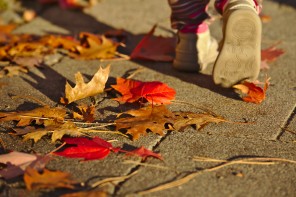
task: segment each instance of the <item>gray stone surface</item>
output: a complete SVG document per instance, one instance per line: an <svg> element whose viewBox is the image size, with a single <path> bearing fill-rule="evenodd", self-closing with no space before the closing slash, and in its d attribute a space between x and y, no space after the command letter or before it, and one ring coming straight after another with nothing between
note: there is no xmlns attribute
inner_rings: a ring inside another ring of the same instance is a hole
<svg viewBox="0 0 296 197"><path fill-rule="evenodd" d="M278 41L283 41L278 47L284 49L286 53L276 61L270 64L270 70L261 73L260 80L264 80L266 74L271 77L271 85L267 92L267 98L262 104L258 105L241 101L236 93L231 90L223 89L214 85L211 78L211 65L204 74L192 73L183 73L172 69L171 63L166 63L142 61L78 61L65 57L57 64L34 70L27 74L22 74L18 77L0 79L8 85L1 88L0 97L0 111L26 110L39 106L34 102L23 99L12 100L9 95L28 95L39 99L51 106L56 106L60 97L63 96L65 82L74 83L74 76L77 71L82 72L88 80L97 70L101 66L111 65L111 72L107 85L113 84L116 78L124 75L132 69L145 68L143 72L138 73L134 78L144 81L151 81L155 80L163 82L174 88L177 93L176 100L183 101L208 108L229 120L235 122L253 121L255 124L237 124L231 123L209 124L200 131L190 128L181 133L173 132L161 137L151 133L134 142L123 137L109 134L99 135L106 140L114 139L118 140L114 145L144 146L162 154L164 161L149 158L145 163L165 167L170 169L161 169L151 166L143 166L136 164L125 164L125 160L141 161L137 158L127 158L122 155L110 154L107 159L88 162L80 162L74 159L57 158L48 164L49 169L70 172L77 181L85 182L90 179L90 183L106 177L122 176L138 170L138 174L116 186L109 186L107 190L111 196L126 196L178 179L187 174L202 168L214 166L216 163L199 162L191 160L195 156L201 156L219 159L242 158L247 156L258 157L275 157L296 160L296 125L295 114L296 92L296 73L295 64L296 60L295 21L296 16L295 7L286 0L279 4L275 1L265 1L263 5L263 13L271 17L271 22L263 24L262 49ZM159 35L172 36L174 31L170 29L169 18L170 13L167 1L151 0L147 1L139 0L104 0L84 13L68 10L61 10L56 6L51 6L43 9L33 4L39 15L35 20L20 27L14 32L19 33L23 32L40 34L53 33L59 33L77 35L80 31L101 32L115 28L122 28L127 31L127 47L124 52L130 52L145 33L149 31L154 24L160 24L155 34ZM204 172L181 186L149 194L148 196L290 196L296 196L296 165L289 163L278 163L273 165L232 165L213 172ZM50 144L50 137L45 137L37 143L23 142L21 137L13 136L8 134L9 122L0 126L0 138L5 144L5 149L25 152L46 154L55 148L60 143ZM57 196L71 191L65 190L27 192L21 178L7 182L0 180L2 196ZM109 115L114 115L114 111L121 111L125 108L110 100L105 100L100 103L99 116L103 118ZM218 19L210 27L214 37L221 40L221 23ZM198 111L190 105L173 104L168 107L176 111ZM88 98L80 102L89 102Z"/></svg>

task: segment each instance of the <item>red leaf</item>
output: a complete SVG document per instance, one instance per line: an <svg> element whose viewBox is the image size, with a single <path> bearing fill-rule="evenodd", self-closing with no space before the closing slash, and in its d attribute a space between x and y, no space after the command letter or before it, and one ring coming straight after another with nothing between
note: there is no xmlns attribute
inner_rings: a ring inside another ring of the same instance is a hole
<svg viewBox="0 0 296 197"><path fill-rule="evenodd" d="M242 99L246 102L250 102L258 104L262 102L265 99L266 95L266 91L269 85L269 82L270 78L267 78L265 82L263 90L262 88L257 86L253 83L248 82L246 81L242 84L235 85L234 88L241 90L243 93L248 94Z"/></svg>
<svg viewBox="0 0 296 197"><path fill-rule="evenodd" d="M77 138L63 138L64 141L68 144L73 144L78 146L70 147L61 152L55 152L54 154L61 156L72 158L84 158L84 160L88 160L101 159L105 158L110 152L113 148L111 144L108 142L98 137L96 137L91 140L90 140L86 138L79 137Z"/></svg>
<svg viewBox="0 0 296 197"><path fill-rule="evenodd" d="M160 154L154 152L145 148L142 145L141 147L137 149L126 153L126 155L137 155L143 158L144 159L145 159L150 156L158 159L163 160L163 159Z"/></svg>
<svg viewBox="0 0 296 197"><path fill-rule="evenodd" d="M168 62L173 61L175 48L176 43L175 38L167 38L159 36L153 36L156 26L154 26L150 32L141 40L130 55L131 59L140 59L158 61L164 61Z"/></svg>
<svg viewBox="0 0 296 197"><path fill-rule="evenodd" d="M171 102L175 97L176 93L174 89L161 82L156 81L148 82L143 82L129 79L117 78L117 84L112 86L115 90L119 91L122 95L122 97L114 99L121 102L127 102L131 103L136 101L140 99L140 98L144 98L149 102L155 104L170 104Z"/></svg>

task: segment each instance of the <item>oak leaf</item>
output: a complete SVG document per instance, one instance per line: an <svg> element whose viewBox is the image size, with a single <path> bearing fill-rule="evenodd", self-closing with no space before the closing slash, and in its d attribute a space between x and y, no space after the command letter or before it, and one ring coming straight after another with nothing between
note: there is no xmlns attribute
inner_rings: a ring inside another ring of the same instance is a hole
<svg viewBox="0 0 296 197"><path fill-rule="evenodd" d="M30 125L32 121L36 121L36 124L39 125L44 124L45 126L53 124L56 122L63 122L66 115L66 111L64 108L44 106L29 111L11 112L0 112L0 122L9 121L19 121L17 125L18 126L25 126Z"/></svg>
<svg viewBox="0 0 296 197"><path fill-rule="evenodd" d="M36 142L39 141L42 137L48 134L52 134L51 139L53 144L56 140L60 140L65 135L67 135L75 137L84 135L82 131L86 131L82 128L78 128L73 122L68 121L66 122L62 124L50 125L44 128L40 128L36 129L31 127L26 127L22 129L15 129L13 130L20 134L28 133L23 136L25 141L26 140L33 139L35 143Z"/></svg>
<svg viewBox="0 0 296 197"><path fill-rule="evenodd" d="M257 86L253 83L245 81L243 84L239 84L232 86L235 88L239 90L244 94L246 94L247 95L243 97L243 100L246 102L250 102L258 104L265 100L266 96L266 92L268 88L270 78L267 78L265 81L264 87L262 88L258 86Z"/></svg>
<svg viewBox="0 0 296 197"><path fill-rule="evenodd" d="M174 116L175 118L173 126L174 129L178 131L184 131L185 128L189 126L194 125L199 129L203 128L205 126L210 123L216 123L225 122L226 120L220 117L216 117L210 114L202 113L184 112L174 112Z"/></svg>
<svg viewBox="0 0 296 197"><path fill-rule="evenodd" d="M175 97L176 91L172 88L165 84L161 82L155 81L149 82L145 82L134 80L121 78L117 78L117 83L116 85L112 85L112 89L113 88L122 94L122 97L113 99L122 102L127 102L132 103L139 100L140 98L144 98L145 99L149 102L153 104L170 104L171 102Z"/></svg>
<svg viewBox="0 0 296 197"><path fill-rule="evenodd" d="M49 189L58 188L62 188L75 189L74 185L77 182L70 179L70 175L71 174L60 171L52 171L45 169L44 168L43 173L40 173L36 170L30 167L28 167L25 172L24 177L24 181L26 185L26 188L30 191L36 189L46 189L51 188Z"/></svg>
<svg viewBox="0 0 296 197"><path fill-rule="evenodd" d="M105 87L105 84L109 76L110 69L110 65L103 69L101 66L99 70L98 70L90 81L91 82L85 83L83 77L80 72L76 73L75 77L76 83L75 87L73 89L71 86L68 82L66 83L65 90L65 96L67 100L67 103L70 103L74 101L82 99L87 97L96 95L103 92Z"/></svg>
<svg viewBox="0 0 296 197"><path fill-rule="evenodd" d="M122 113L124 114L128 114L133 116L134 117L130 117L120 118L116 120L115 121L116 126L116 130L126 129L128 134L132 135L132 136L134 140L138 139L141 135L146 135L146 131L151 131L160 135L164 135L164 130L166 130L166 124L170 124L173 123L173 115L164 105L154 106L149 105L148 107L141 108L138 110L130 110L126 112Z"/></svg>
<svg viewBox="0 0 296 197"><path fill-rule="evenodd" d="M86 122L90 122L88 123L94 122L95 118L94 116L95 114L95 106L93 105L89 106L85 105L80 105L76 108L78 108L80 112L79 113L73 112L73 118L76 119L84 120Z"/></svg>
<svg viewBox="0 0 296 197"><path fill-rule="evenodd" d="M151 30L139 43L132 52L131 55L131 59L141 59L145 60L162 61L168 62L173 61L174 57L175 48L176 42L175 38L168 37L168 38L163 37L159 36L153 36L156 26L154 26Z"/></svg>
<svg viewBox="0 0 296 197"><path fill-rule="evenodd" d="M81 42L81 45L76 46L72 53L68 54L72 57L78 59L88 59L86 60L95 59L110 59L116 57L117 51L116 53L117 48L119 45L119 43L114 42L111 40L102 35L96 35L89 33L83 32L82 34L81 32L79 37Z"/></svg>

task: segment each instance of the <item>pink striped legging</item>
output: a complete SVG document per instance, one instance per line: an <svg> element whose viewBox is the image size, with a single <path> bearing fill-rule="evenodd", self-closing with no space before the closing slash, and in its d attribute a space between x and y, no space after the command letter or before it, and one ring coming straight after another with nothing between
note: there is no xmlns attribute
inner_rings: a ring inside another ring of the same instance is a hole
<svg viewBox="0 0 296 197"><path fill-rule="evenodd" d="M168 0L168 2L171 8L171 24L172 28L180 30L185 33L198 33L201 29L201 33L205 27L207 30L207 25L206 25L202 22L209 17L207 13L207 6L210 1L211 0ZM223 8L225 4L226 4L228 0L215 0L214 4L217 11L221 14L222 14ZM260 12L261 8L261 0L253 0L256 6L257 11Z"/></svg>

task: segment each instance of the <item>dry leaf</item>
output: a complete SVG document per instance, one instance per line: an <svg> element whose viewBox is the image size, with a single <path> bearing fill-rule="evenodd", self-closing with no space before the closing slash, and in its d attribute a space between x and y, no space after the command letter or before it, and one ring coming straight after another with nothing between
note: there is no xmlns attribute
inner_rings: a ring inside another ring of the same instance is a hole
<svg viewBox="0 0 296 197"><path fill-rule="evenodd" d="M10 77L17 76L21 73L27 73L28 71L28 69L24 67L20 66L6 66L1 70L0 71L0 78L3 78L5 76Z"/></svg>
<svg viewBox="0 0 296 197"><path fill-rule="evenodd" d="M54 122L63 122L66 115L66 111L64 108L60 108L58 107L52 108L48 106L44 106L31 110L31 111L11 112L0 112L0 122L9 121L19 121L17 125L18 126L26 126L30 124L31 122L35 120L37 125L39 125L43 124L46 126L51 125L56 123Z"/></svg>
<svg viewBox="0 0 296 197"><path fill-rule="evenodd" d="M110 65L109 65L104 69L100 68L97 72L93 77L90 82L86 83L84 81L83 77L79 71L75 76L76 84L74 88L72 88L68 82L66 83L65 90L65 96L67 100L68 103L88 97L96 95L100 93L104 92L105 84L109 76L110 69Z"/></svg>
<svg viewBox="0 0 296 197"><path fill-rule="evenodd" d="M93 105L89 106L85 105L79 105L78 108L80 111L80 113L75 113L74 111L73 116L73 118L76 119L84 120L84 121L89 123L94 122L95 118L94 116L95 114L95 106Z"/></svg>
<svg viewBox="0 0 296 197"><path fill-rule="evenodd" d="M138 139L141 135L146 135L146 131L150 130L151 131L160 135L164 135L164 130L166 130L165 125L171 123L173 123L173 118L172 120L173 114L163 105L157 106L153 106L149 105L148 107L141 108L138 110L130 110L122 114L128 114L133 116L135 117L118 118L120 119L115 120L116 126L116 130L126 129L127 130L127 134L131 134L132 135L134 140Z"/></svg>
<svg viewBox="0 0 296 197"><path fill-rule="evenodd" d="M247 95L243 97L243 100L246 102L250 102L258 104L265 100L266 94L267 89L268 89L270 77L265 80L265 83L263 89L262 88L257 86L253 83L251 83L246 81L242 84L238 84L233 86L233 88L235 88L241 91L242 93L247 94Z"/></svg>
<svg viewBox="0 0 296 197"><path fill-rule="evenodd" d="M161 82L155 81L149 82L145 82L134 80L121 78L117 78L117 84L111 87L118 91L122 94L122 97L114 99L115 100L122 102L127 102L131 103L137 101L141 98L144 98L149 102L153 104L170 104L171 102L175 97L176 91L172 88L165 84Z"/></svg>
<svg viewBox="0 0 296 197"><path fill-rule="evenodd" d="M28 190L30 191L36 189L42 189L47 188L51 189L56 188L62 188L75 189L74 185L76 182L71 179L70 178L70 174L68 173L63 172L59 171L52 171L45 169L44 169L43 173L40 173L36 170L30 167L28 167L25 172L24 177L24 181Z"/></svg>
<svg viewBox="0 0 296 197"><path fill-rule="evenodd" d="M33 130L26 127L23 129L13 129L18 133L24 133L24 131L28 133L23 136L25 141L26 140L33 139L35 143L36 142L38 141L44 136L51 133L52 134L51 139L53 144L56 140L59 140L65 135L76 137L84 135L82 132L86 130L82 128L78 128L73 122L68 121L64 123L63 124L51 125L44 128L34 129Z"/></svg>
<svg viewBox="0 0 296 197"><path fill-rule="evenodd" d="M89 33L83 32L85 33L81 33L79 37L81 41L81 45L80 46L76 46L74 52L69 54L69 55L74 58L81 59L88 59L86 60L93 59L110 59L116 57L117 51L116 53L117 48L119 45L119 43L116 43L102 35L103 36L96 35Z"/></svg>
<svg viewBox="0 0 296 197"><path fill-rule="evenodd" d="M197 129L200 129L210 123L216 123L225 122L226 120L220 117L214 117L213 115L207 114L188 112L174 112L175 118L173 126L173 128L177 130L178 131L184 131L185 128L192 125L196 125Z"/></svg>

